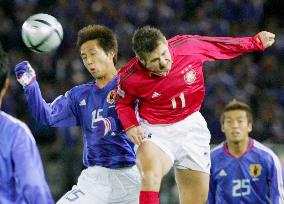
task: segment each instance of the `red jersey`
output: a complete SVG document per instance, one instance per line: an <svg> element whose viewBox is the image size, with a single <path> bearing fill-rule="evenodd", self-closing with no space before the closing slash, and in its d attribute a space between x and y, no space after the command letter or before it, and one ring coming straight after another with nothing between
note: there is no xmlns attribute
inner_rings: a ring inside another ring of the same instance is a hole
<svg viewBox="0 0 284 204"><path fill-rule="evenodd" d="M169 124L177 122L185 118L194 112L199 111L204 99L205 92L205 88L203 72L203 63L207 61L213 61L219 59L230 59L247 52L265 50L259 38L251 37L234 38L228 37L210 37L193 35L183 35L181 36L176 36L167 41L173 62L171 69L166 76L158 76L143 67L140 63L137 58L133 58L127 65L122 68L119 74L120 78L117 89L118 97L116 104L116 109L123 126L126 129L132 126L139 126L135 112L135 101L138 101L138 109L140 117L151 124Z"/></svg>

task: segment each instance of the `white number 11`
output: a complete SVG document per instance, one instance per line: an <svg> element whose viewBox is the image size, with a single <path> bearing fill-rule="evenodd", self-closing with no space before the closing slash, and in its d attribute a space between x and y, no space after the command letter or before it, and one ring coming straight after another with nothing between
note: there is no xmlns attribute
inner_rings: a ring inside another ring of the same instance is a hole
<svg viewBox="0 0 284 204"><path fill-rule="evenodd" d="M175 109L177 108L176 98L179 98L181 102L182 107L183 109L186 105L185 96L184 98L184 93L183 92L179 95L180 96L172 99L171 100L172 104L172 108Z"/></svg>

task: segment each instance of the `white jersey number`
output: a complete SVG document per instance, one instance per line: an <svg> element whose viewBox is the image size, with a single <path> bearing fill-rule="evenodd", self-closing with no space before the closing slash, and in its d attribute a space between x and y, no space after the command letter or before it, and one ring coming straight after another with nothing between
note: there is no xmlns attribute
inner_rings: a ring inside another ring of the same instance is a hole
<svg viewBox="0 0 284 204"><path fill-rule="evenodd" d="M250 182L249 179L236 179L238 180L233 180L232 196L235 197L245 196L250 194L251 192L250 186Z"/></svg>
<svg viewBox="0 0 284 204"><path fill-rule="evenodd" d="M104 109L97 109L99 110L94 110L92 113L92 123L91 127L94 128L94 123L102 118L103 118L101 114L102 114L103 110Z"/></svg>
<svg viewBox="0 0 284 204"><path fill-rule="evenodd" d="M172 98L171 100L172 104L172 108L175 109L177 108L177 100L180 100L181 101L181 105L182 107L180 108L184 108L186 105L185 96L184 98L184 93L183 92L178 96L180 97Z"/></svg>

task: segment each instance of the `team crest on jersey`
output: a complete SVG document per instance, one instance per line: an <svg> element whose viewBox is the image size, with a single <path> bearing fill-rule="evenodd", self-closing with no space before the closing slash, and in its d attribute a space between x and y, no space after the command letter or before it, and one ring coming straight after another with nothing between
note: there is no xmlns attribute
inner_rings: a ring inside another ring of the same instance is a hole
<svg viewBox="0 0 284 204"><path fill-rule="evenodd" d="M259 164L251 164L250 167L250 175L253 177L257 177L261 174L262 166Z"/></svg>
<svg viewBox="0 0 284 204"><path fill-rule="evenodd" d="M115 97L116 95L115 90L112 90L108 93L107 98L107 102L111 104L113 104L115 101Z"/></svg>
<svg viewBox="0 0 284 204"><path fill-rule="evenodd" d="M195 79L196 81L196 74L194 70L190 70L184 74L184 79L187 84L191 84L194 83Z"/></svg>

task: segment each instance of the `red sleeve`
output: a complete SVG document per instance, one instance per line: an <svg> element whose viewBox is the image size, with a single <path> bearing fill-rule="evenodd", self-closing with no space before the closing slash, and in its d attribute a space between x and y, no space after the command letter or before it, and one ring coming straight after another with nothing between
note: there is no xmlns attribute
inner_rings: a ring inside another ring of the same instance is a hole
<svg viewBox="0 0 284 204"><path fill-rule="evenodd" d="M125 73L120 73L117 87L116 92L117 92L116 109L118 115L125 130L126 130L133 126L139 126L139 124L136 117L135 110L135 102L138 99L131 94L132 92L131 87L127 86L123 78L127 77Z"/></svg>
<svg viewBox="0 0 284 204"><path fill-rule="evenodd" d="M245 53L255 51L262 51L265 49L263 45L258 36L252 37L243 37L239 38L229 37L213 37L203 36L193 35L195 36L189 35L185 35L181 36L177 36L170 40L169 43L170 47L175 50L175 53L182 55L196 55L203 62L208 61L212 61L220 59L230 59L238 56Z"/></svg>

